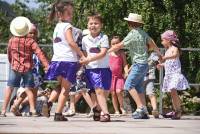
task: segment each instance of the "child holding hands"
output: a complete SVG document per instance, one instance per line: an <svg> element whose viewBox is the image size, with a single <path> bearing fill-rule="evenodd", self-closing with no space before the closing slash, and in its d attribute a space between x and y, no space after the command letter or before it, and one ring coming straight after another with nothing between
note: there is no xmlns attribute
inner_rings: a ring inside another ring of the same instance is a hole
<svg viewBox="0 0 200 134"><path fill-rule="evenodd" d="M180 55L180 47L179 40L176 34L173 30L168 30L161 34L161 38L162 42L161 42L166 49L167 47L167 50L162 58L162 59L164 62L165 63L158 64L157 67L159 68L164 66L165 70L165 74L163 84L162 91L165 92L170 92L172 100L173 107L175 111L175 114L170 117L173 119L180 119L181 117L181 101L179 96L178 95L177 90L184 90L188 88L189 88L189 86L188 82L184 76L181 72L181 64L179 59Z"/></svg>

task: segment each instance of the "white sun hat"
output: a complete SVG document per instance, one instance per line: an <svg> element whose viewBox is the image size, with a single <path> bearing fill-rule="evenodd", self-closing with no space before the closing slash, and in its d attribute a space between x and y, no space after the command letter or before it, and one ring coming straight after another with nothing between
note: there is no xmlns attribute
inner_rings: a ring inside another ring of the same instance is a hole
<svg viewBox="0 0 200 134"><path fill-rule="evenodd" d="M11 23L10 25L10 29L11 33L15 36L20 36L18 37L24 36L28 34L32 26L32 24L28 18L21 16L17 16L19 17L14 18Z"/></svg>
<svg viewBox="0 0 200 134"><path fill-rule="evenodd" d="M139 23L144 24L143 19L142 21L142 16L138 14L134 13L129 13L129 14L128 18L124 18L124 20L128 21L135 22Z"/></svg>

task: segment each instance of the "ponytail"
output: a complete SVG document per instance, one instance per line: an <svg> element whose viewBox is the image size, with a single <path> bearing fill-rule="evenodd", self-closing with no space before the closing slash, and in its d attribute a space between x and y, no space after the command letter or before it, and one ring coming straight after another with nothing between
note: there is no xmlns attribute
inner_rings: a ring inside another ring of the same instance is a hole
<svg viewBox="0 0 200 134"><path fill-rule="evenodd" d="M56 15L56 6L58 1L54 2L51 6L52 6L52 9L48 17L48 21L49 23L53 21Z"/></svg>
<svg viewBox="0 0 200 134"><path fill-rule="evenodd" d="M70 5L71 6L73 7L73 4L71 0L58 0L52 4L52 9L48 17L48 22L52 22L54 20L58 13L62 13L61 14L65 11L65 7Z"/></svg>

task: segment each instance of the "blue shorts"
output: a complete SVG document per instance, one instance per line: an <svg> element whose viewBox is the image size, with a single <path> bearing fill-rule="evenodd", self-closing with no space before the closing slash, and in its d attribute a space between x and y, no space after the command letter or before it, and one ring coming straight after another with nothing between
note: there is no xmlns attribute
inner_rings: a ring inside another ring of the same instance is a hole
<svg viewBox="0 0 200 134"><path fill-rule="evenodd" d="M13 70L11 69L10 68L9 75L9 79L7 85L7 86L12 87L18 87L22 86L23 87L27 87L34 88L35 84L34 83L34 78L32 72L32 70L29 71L25 73L21 73ZM21 83L20 85L21 81L23 81L22 84Z"/></svg>
<svg viewBox="0 0 200 134"><path fill-rule="evenodd" d="M109 68L99 68L95 69L86 69L86 78L87 86L90 90L100 88L104 90L108 90L110 89L112 76L111 72Z"/></svg>
<svg viewBox="0 0 200 134"><path fill-rule="evenodd" d="M143 85L144 78L148 70L148 64L146 64L134 63L132 66L132 68L125 82L125 87L124 85L125 90L127 90L136 89L138 93L144 93L145 91Z"/></svg>

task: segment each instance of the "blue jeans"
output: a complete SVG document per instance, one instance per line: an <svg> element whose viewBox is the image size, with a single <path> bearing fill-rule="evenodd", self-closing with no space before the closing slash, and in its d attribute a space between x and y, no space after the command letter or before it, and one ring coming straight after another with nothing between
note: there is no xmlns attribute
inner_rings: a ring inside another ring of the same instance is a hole
<svg viewBox="0 0 200 134"><path fill-rule="evenodd" d="M138 93L144 93L145 91L143 85L144 78L148 70L148 64L146 64L134 63L132 66L131 70L125 82L125 87L124 85L125 90L127 90L136 89Z"/></svg>
<svg viewBox="0 0 200 134"><path fill-rule="evenodd" d="M9 79L7 85L7 86L12 87L18 87L22 86L23 87L27 87L34 88L35 84L34 85L34 80L32 72L32 70L29 71L25 73L21 73L13 70L11 69L10 68L9 75ZM21 80L22 81L23 81L21 86L20 84Z"/></svg>

